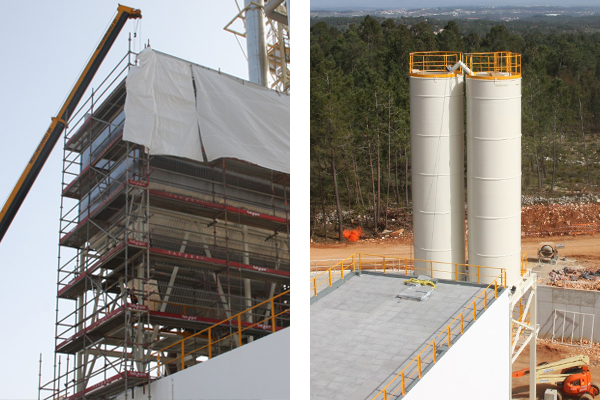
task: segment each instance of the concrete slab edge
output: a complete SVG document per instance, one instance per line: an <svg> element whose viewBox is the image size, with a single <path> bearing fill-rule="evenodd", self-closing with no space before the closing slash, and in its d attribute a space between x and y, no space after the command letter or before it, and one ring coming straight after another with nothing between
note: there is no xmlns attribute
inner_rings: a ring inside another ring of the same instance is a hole
<svg viewBox="0 0 600 400"><path fill-rule="evenodd" d="M344 274L344 279L340 279L332 283L332 286L326 288L317 293L317 296L312 296L310 299L310 303L311 305L336 289L342 285L348 280L358 274L355 272L348 272Z"/></svg>

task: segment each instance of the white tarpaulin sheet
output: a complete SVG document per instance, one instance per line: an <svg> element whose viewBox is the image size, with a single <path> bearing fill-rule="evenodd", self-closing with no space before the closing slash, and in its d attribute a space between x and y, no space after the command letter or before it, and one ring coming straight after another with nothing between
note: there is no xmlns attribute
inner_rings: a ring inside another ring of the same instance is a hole
<svg viewBox="0 0 600 400"><path fill-rule="evenodd" d="M126 118L123 139L148 147L150 154L179 156L199 161L205 161L202 151L202 144L207 162L224 157L240 159L273 170L290 173L290 100L289 96L190 63L147 48L138 55L139 65L131 68L127 78L127 95L125 107Z"/></svg>

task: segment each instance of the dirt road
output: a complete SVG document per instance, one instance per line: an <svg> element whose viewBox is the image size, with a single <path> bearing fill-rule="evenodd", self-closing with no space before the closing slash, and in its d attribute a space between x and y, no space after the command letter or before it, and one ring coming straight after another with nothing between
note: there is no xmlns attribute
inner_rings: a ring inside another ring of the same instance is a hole
<svg viewBox="0 0 600 400"><path fill-rule="evenodd" d="M362 240L353 243L349 242L345 242L332 244L311 244L310 260L319 260L344 258L354 253L371 253L381 255L396 255L409 258L413 256L413 246L403 239L386 238L382 240ZM565 248L559 250L559 256L564 257L575 258L582 261L598 262L598 266L600 266L600 235L574 237L570 236L522 238L522 252L526 252L529 257L537 257L537 252L543 243L565 244Z"/></svg>
<svg viewBox="0 0 600 400"><path fill-rule="evenodd" d="M311 250L310 254L311 260L318 260L339 259L347 257L354 253L368 253L380 255L396 255L409 258L413 256L413 249L412 244L407 244L405 240L399 239L385 239L383 240L360 240L356 242L345 242L337 244L311 244Z"/></svg>

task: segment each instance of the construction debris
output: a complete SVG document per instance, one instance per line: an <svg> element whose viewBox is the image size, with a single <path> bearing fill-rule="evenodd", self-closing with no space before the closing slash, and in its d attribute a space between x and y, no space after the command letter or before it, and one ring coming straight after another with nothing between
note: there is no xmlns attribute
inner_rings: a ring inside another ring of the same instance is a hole
<svg viewBox="0 0 600 400"><path fill-rule="evenodd" d="M562 287L587 290L600 290L600 269L596 268L589 268L573 269L565 266L563 269L553 270L549 273L550 281L547 285L558 287Z"/></svg>

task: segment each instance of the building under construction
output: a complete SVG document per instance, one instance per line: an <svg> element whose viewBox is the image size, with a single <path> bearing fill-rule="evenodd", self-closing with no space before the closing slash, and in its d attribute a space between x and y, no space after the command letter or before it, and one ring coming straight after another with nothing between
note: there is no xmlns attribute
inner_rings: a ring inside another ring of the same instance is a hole
<svg viewBox="0 0 600 400"><path fill-rule="evenodd" d="M150 382L198 364L267 335L283 330L290 325L290 271L289 96L146 48L140 55L129 53L70 119L64 144L54 379L40 388L43 397L77 399L105 398L123 393L127 398L127 389L137 387L151 397ZM143 108L148 98L155 109ZM243 140L253 141L254 148ZM289 363L289 354L282 361Z"/></svg>

